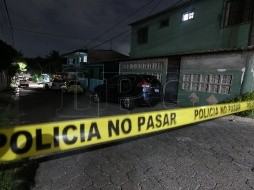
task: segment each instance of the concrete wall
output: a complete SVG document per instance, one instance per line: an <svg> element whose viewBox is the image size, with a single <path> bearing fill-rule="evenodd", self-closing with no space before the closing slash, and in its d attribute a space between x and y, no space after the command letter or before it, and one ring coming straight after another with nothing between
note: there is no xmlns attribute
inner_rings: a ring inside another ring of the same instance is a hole
<svg viewBox="0 0 254 190"><path fill-rule="evenodd" d="M143 22L138 23L132 26L131 47L130 57L143 57L158 56L174 54L179 54L189 52L197 52L211 50L215 50L231 48L243 48L248 46L249 41L250 23L246 23L231 27L221 28L221 24L223 16L223 0L196 0L191 3L173 10L157 16ZM148 42L144 44L138 44L137 39L138 30L148 25ZM183 22L182 19L182 14L189 11L194 11L194 19ZM160 28L160 21L165 18L169 18L169 27Z"/></svg>
<svg viewBox="0 0 254 190"><path fill-rule="evenodd" d="M182 57L180 75L179 80L180 82L178 90L178 101L180 105L185 106L201 105L214 104L232 99L233 98L241 93L241 87L246 79L245 70L246 72L246 61L248 57L248 53L229 53L225 54L202 55L192 56L188 56ZM252 69L254 64L253 57L252 58ZM252 80L253 83L253 77Z"/></svg>

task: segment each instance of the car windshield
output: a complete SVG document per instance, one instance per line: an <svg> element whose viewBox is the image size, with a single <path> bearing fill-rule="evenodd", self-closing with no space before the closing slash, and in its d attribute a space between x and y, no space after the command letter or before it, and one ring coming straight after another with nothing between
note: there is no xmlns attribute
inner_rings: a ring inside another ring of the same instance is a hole
<svg viewBox="0 0 254 190"><path fill-rule="evenodd" d="M144 82L152 84L159 84L160 83L156 76L148 75L142 75L141 77Z"/></svg>

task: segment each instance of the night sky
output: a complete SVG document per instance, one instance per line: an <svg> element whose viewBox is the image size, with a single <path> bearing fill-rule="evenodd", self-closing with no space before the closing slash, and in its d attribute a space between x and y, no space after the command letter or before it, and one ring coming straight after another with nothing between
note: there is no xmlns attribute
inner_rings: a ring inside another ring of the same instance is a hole
<svg viewBox="0 0 254 190"><path fill-rule="evenodd" d="M130 29L129 24L135 21L158 12L167 8L172 4L180 0L91 0L10 0L6 0L7 7L13 29L14 39L14 47L19 50L27 57L35 57L39 56L44 57L49 54L52 50L57 50L61 54L83 48L88 44L87 48L92 48ZM130 31L113 40L111 45L110 42L95 48L98 49L107 49L111 48L127 55L130 51ZM3 0L0 4L0 39L9 44L12 44L10 26L8 22ZM126 20L120 24L98 39L97 37L124 19ZM128 16L142 7L145 7L129 18L126 19ZM97 39L90 43L93 39Z"/></svg>

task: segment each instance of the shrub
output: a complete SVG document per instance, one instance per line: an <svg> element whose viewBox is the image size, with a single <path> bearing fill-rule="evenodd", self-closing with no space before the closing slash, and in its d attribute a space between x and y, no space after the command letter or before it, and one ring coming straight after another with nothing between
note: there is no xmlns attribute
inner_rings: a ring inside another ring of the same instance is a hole
<svg viewBox="0 0 254 190"><path fill-rule="evenodd" d="M250 101L254 101L254 91L252 92L248 92L240 95L234 98L231 102L239 102ZM253 117L254 115L254 109L250 109L252 110L245 110L247 111L237 113L236 115L242 116L244 117L249 116Z"/></svg>

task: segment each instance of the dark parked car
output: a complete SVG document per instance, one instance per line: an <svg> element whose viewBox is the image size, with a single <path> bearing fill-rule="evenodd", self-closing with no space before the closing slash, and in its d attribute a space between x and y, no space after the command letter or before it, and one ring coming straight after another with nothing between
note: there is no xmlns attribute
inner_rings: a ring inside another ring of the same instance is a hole
<svg viewBox="0 0 254 190"><path fill-rule="evenodd" d="M25 79L23 79L18 82L18 87L27 87L25 88L29 87L29 82Z"/></svg>
<svg viewBox="0 0 254 190"><path fill-rule="evenodd" d="M64 85L65 81L60 79L53 79L53 80L50 87L52 90L61 90L63 85Z"/></svg>
<svg viewBox="0 0 254 190"><path fill-rule="evenodd" d="M72 81L65 82L63 86L61 87L63 92L67 92L71 93L69 92L76 93L82 93L84 92L84 88L83 87L80 83L81 82L77 81L72 80Z"/></svg>
<svg viewBox="0 0 254 190"><path fill-rule="evenodd" d="M162 93L161 90L161 85L160 81L158 81L156 77L151 75L138 75L133 74L129 75L117 75L105 82L105 84L94 87L94 92L92 97L94 102L103 101L113 102L117 102L121 104L124 108L129 110L133 109L137 105L154 105L160 102Z"/></svg>

